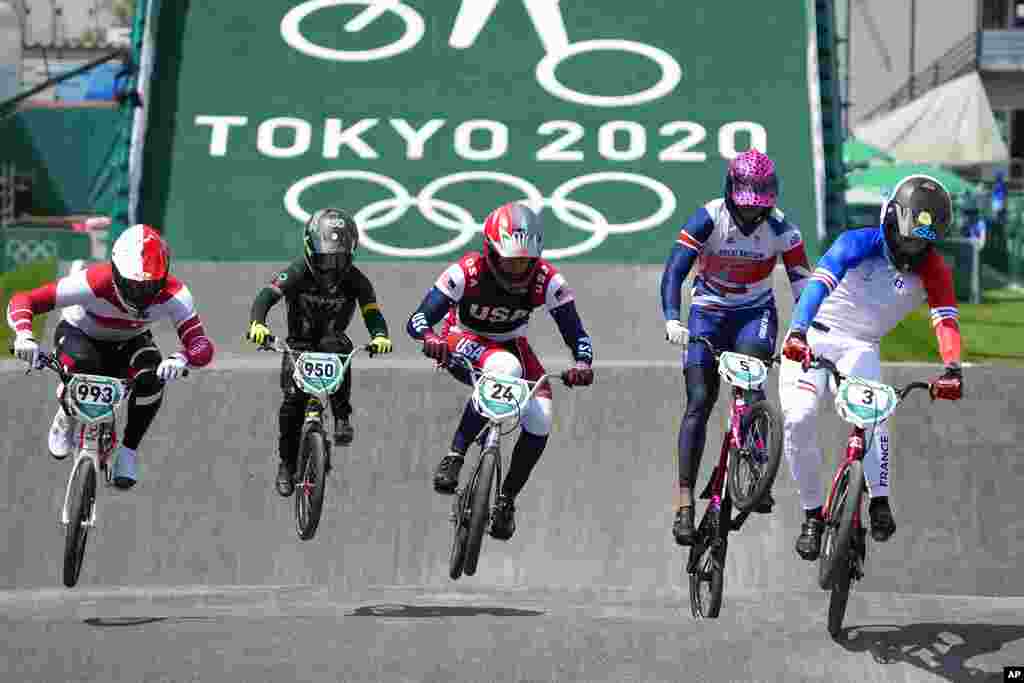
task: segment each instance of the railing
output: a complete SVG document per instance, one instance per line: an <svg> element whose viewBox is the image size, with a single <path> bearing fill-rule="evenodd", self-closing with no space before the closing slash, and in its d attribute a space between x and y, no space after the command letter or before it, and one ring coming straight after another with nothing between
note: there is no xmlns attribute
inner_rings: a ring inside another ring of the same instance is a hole
<svg viewBox="0 0 1024 683"><path fill-rule="evenodd" d="M888 98L871 110L862 120L867 121L906 104L925 93L949 81L977 70L978 66L978 32L973 32L952 47L926 69L914 75Z"/></svg>

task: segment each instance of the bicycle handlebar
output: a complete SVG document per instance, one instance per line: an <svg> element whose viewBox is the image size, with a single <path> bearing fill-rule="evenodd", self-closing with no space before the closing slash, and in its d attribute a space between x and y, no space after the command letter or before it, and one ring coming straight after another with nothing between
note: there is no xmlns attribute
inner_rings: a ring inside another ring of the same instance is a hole
<svg viewBox="0 0 1024 683"><path fill-rule="evenodd" d="M808 368L820 368L829 371L838 386L850 377L838 370L835 363L821 356L813 356ZM931 383L922 381L913 381L901 388L896 388L896 392L900 402L915 390L922 389L931 390Z"/></svg>
<svg viewBox="0 0 1024 683"><path fill-rule="evenodd" d="M271 351L293 355L303 352L294 350L288 345L286 341L280 340L274 335L268 335L262 344L257 347L257 351ZM354 354L360 350L368 352L371 357L376 355L370 342L360 347L354 347L352 351L348 354L338 354L347 356Z"/></svg>

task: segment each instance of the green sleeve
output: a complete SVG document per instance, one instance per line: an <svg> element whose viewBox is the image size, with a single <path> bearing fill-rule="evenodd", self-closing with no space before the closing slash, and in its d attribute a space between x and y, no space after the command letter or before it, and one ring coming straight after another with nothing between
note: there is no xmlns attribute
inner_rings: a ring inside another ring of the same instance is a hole
<svg viewBox="0 0 1024 683"><path fill-rule="evenodd" d="M382 336L389 337L387 324L376 298L375 292L371 282L362 272L356 269L356 286L357 298L366 328L372 337Z"/></svg>
<svg viewBox="0 0 1024 683"><path fill-rule="evenodd" d="M251 308L250 321L257 321L265 324L269 311L280 299L286 295L287 291L299 278L301 272L296 270L296 264L293 263L283 270L274 273L267 285L260 290L256 297Z"/></svg>

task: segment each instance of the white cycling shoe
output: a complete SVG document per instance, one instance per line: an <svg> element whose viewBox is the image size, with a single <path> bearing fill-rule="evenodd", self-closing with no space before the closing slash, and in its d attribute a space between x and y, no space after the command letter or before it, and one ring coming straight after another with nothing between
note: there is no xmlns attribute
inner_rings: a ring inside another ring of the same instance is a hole
<svg viewBox="0 0 1024 683"><path fill-rule="evenodd" d="M62 406L58 405L57 411L54 417L48 437L48 445L51 455L56 459L63 459L68 456L73 447L72 421L65 412Z"/></svg>
<svg viewBox="0 0 1024 683"><path fill-rule="evenodd" d="M115 486L122 489L131 489L137 482L136 451L121 444L118 448L114 457L114 461L112 473L112 479Z"/></svg>

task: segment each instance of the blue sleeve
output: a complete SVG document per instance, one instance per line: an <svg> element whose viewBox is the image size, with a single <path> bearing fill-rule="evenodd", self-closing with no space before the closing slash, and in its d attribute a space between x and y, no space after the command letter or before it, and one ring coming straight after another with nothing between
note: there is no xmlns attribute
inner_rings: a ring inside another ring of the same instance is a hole
<svg viewBox="0 0 1024 683"><path fill-rule="evenodd" d="M422 340L427 332L447 314L454 302L435 286L430 289L417 309L407 321L407 332L413 339Z"/></svg>
<svg viewBox="0 0 1024 683"><path fill-rule="evenodd" d="M714 223L706 208L701 207L690 218L680 231L677 241L673 247L666 263L661 282L661 297L664 320L680 320L681 298L681 288L700 250L709 237L714 228Z"/></svg>
<svg viewBox="0 0 1024 683"><path fill-rule="evenodd" d="M584 329L573 300L569 302L550 310L550 314L555 321L566 345L571 349L575 361L582 361L592 365L593 355L591 340Z"/></svg>
<svg viewBox="0 0 1024 683"><path fill-rule="evenodd" d="M879 247L880 234L876 228L849 230L840 235L833 245L822 257L816 267L810 283L804 289L795 308L791 325L793 331L806 331L825 298L832 293L849 270L859 264L866 257L873 254Z"/></svg>

